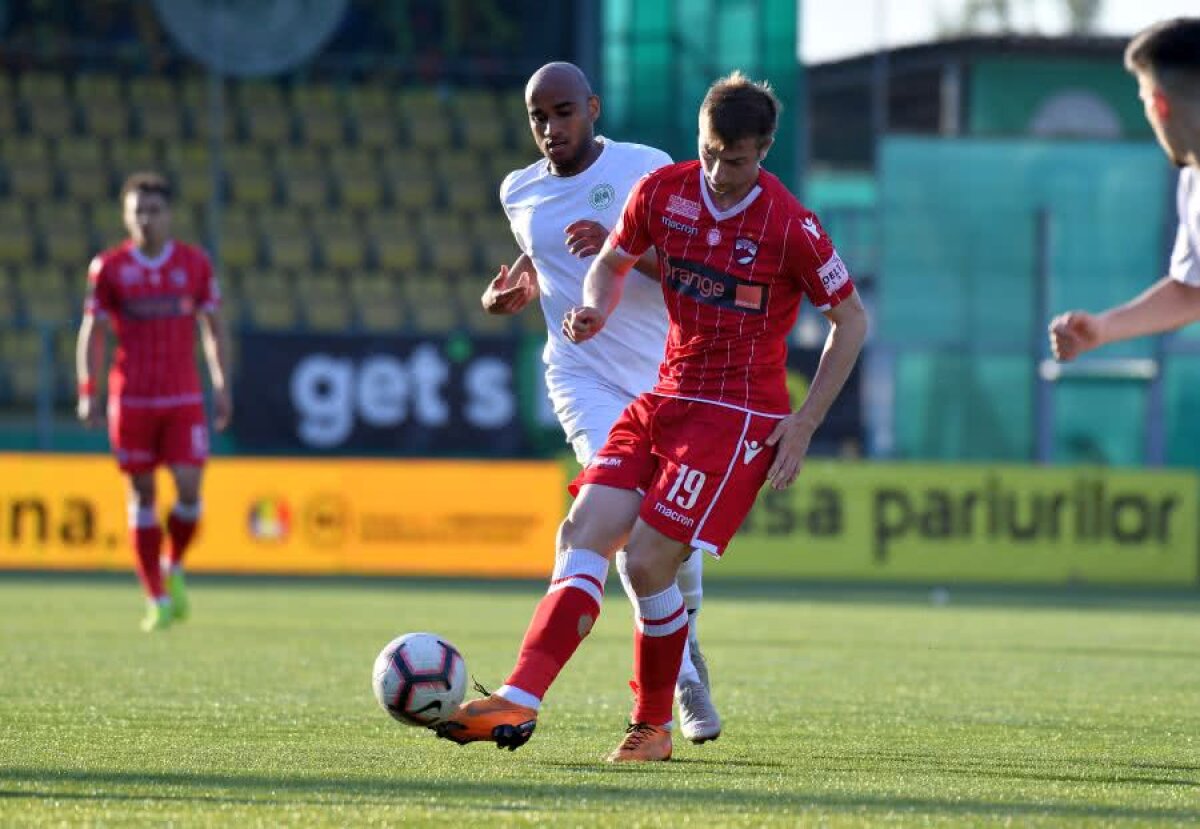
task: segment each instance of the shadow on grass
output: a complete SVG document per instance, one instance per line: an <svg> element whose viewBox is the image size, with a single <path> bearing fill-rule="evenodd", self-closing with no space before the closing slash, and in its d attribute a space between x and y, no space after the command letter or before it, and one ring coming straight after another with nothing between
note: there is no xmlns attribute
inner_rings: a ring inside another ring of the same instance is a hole
<svg viewBox="0 0 1200 829"><path fill-rule="evenodd" d="M486 782L372 777L245 775L67 770L53 771L22 767L0 769L0 784L32 783L31 788L0 788L0 798L186 802L198 804L283 805L302 803L326 808L335 806L428 804L432 798L451 808L463 810L563 811L564 801L585 790L591 808L603 814L622 804L636 804L643 810L649 802L667 809L728 811L761 810L766 798L781 815L814 810L893 813L897 810L943 816L1006 816L1056 818L1098 818L1116 820L1168 820L1194 825L1200 821L1200 808L1127 807L1076 802L1047 802L841 794L798 791L764 793L760 791L710 790L676 786L668 764L643 767L599 765L605 779L590 778L585 787L551 783L524 783L517 793L511 781ZM646 786L647 772L659 772L662 786ZM621 785L621 780L636 776L643 785ZM161 791L170 788L196 788L196 793ZM98 788L111 787L127 791L94 791ZM87 786L91 791L75 791L74 786ZM1101 782L1099 776L1086 782Z"/></svg>

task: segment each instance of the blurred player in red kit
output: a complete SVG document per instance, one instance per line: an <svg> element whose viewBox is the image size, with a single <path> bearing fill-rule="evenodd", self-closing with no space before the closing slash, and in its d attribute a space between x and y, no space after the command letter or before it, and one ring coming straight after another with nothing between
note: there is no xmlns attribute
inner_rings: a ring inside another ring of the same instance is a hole
<svg viewBox="0 0 1200 829"><path fill-rule="evenodd" d="M101 423L102 413L97 379L104 366L107 327L111 327L118 341L115 356L107 381L109 442L127 482L129 525L138 573L149 600L143 631L161 630L189 615L182 564L201 514L200 487L209 445L200 379L194 351L197 320L213 388L216 430L227 427L233 411L228 389L223 327L218 314L219 291L208 256L199 248L170 238L171 186L165 178L155 173L137 173L126 179L120 198L129 240L96 256L89 266L87 295L77 344L78 416L91 427ZM156 510L155 469L167 465L175 484L178 498L167 520L167 556L162 559L163 533Z"/></svg>
<svg viewBox="0 0 1200 829"><path fill-rule="evenodd" d="M627 273L651 246L656 250L669 325L665 354L654 389L634 399L615 423L605 443L571 485L576 499L559 532L563 561L555 573L555 588L539 602L510 677L497 693L464 705L437 727L438 735L457 742L490 741L514 749L531 737L543 696L594 624L610 560L624 544L628 574L638 601L633 665L635 706L623 741L607 758L612 762L662 761L671 758L671 700L688 632L684 601L675 580L680 562L697 549L718 559L749 511L763 482L781 490L796 481L813 435L850 374L867 333L867 317L848 271L815 216L760 166L773 142L780 105L770 88L736 72L712 84L699 111L699 160L666 166L645 175L631 191L620 220L586 274L581 304L567 311L561 329L573 343L584 343L601 331L620 300ZM791 413L786 385L786 340L805 296L833 324L806 399Z"/></svg>

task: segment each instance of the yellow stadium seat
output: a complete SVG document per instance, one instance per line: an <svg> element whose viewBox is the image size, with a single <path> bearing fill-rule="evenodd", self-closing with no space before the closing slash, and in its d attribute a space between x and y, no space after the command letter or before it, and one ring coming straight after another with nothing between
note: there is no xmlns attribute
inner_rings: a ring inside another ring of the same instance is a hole
<svg viewBox="0 0 1200 829"><path fill-rule="evenodd" d="M341 203L349 208L374 209L383 202L384 183L377 168L368 157L358 157L340 161L336 160L332 162L331 169L339 190Z"/></svg>
<svg viewBox="0 0 1200 829"><path fill-rule="evenodd" d="M93 138L105 138L116 139L126 137L130 131L130 119L128 106L121 100L81 101L82 133Z"/></svg>
<svg viewBox="0 0 1200 829"><path fill-rule="evenodd" d="M501 105L495 93L491 89L473 88L460 88L453 91L446 99L446 104L457 117L464 118L495 118L501 115Z"/></svg>
<svg viewBox="0 0 1200 829"><path fill-rule="evenodd" d="M32 134L53 137L74 132L76 124L75 108L69 99L36 99L26 101L25 105Z"/></svg>
<svg viewBox="0 0 1200 829"><path fill-rule="evenodd" d="M109 142L109 156L113 170L118 180L122 180L135 171L161 170L162 166L162 158L157 141L122 137Z"/></svg>
<svg viewBox="0 0 1200 829"><path fill-rule="evenodd" d="M350 280L350 294L355 304L360 325L367 330L376 332L401 330L407 326L407 317L405 304L398 280L379 273L369 273L352 276Z"/></svg>
<svg viewBox="0 0 1200 829"><path fill-rule="evenodd" d="M299 206L317 208L326 206L330 202L331 189L326 165L318 151L313 147L281 148L277 156L278 177L282 184L283 196L286 203L293 207Z"/></svg>
<svg viewBox="0 0 1200 829"><path fill-rule="evenodd" d="M259 213L259 225L270 262L276 268L306 269L313 265L312 235L297 211L285 210L270 210Z"/></svg>
<svg viewBox="0 0 1200 829"><path fill-rule="evenodd" d="M325 273L302 272L297 277L298 293L304 308L305 317L308 327L314 330L326 332L345 331L351 327L353 309L348 292L348 287L340 277Z"/></svg>
<svg viewBox="0 0 1200 829"><path fill-rule="evenodd" d="M18 129L18 120L15 100L0 96L0 135L12 135L16 133Z"/></svg>
<svg viewBox="0 0 1200 829"><path fill-rule="evenodd" d="M470 270L474 265L469 224L460 216L442 213L425 212L418 215L418 228L425 250L427 261L434 270L446 272L461 272Z"/></svg>
<svg viewBox="0 0 1200 829"><path fill-rule="evenodd" d="M291 113L278 84L252 81L235 85L232 101L249 139L255 142L275 145L291 140Z"/></svg>
<svg viewBox="0 0 1200 829"><path fill-rule="evenodd" d="M34 229L39 237L48 262L76 268L85 268L93 253L90 235L90 222L85 205L75 202L39 202L34 204Z"/></svg>
<svg viewBox="0 0 1200 829"><path fill-rule="evenodd" d="M376 148L389 149L395 146L397 139L397 129L398 113L395 107L390 87L380 84L361 84L350 87L347 94L347 119L352 123L357 139L362 145Z"/></svg>
<svg viewBox="0 0 1200 829"><path fill-rule="evenodd" d="M493 274L498 271L500 264L511 265L522 252L502 215L499 219L493 215L487 215L476 220L474 231L477 254L480 262Z"/></svg>
<svg viewBox="0 0 1200 829"><path fill-rule="evenodd" d="M118 75L105 73L83 72L76 76L74 80L75 99L80 102L91 101L117 101L123 99L123 91L121 79Z"/></svg>
<svg viewBox="0 0 1200 829"><path fill-rule="evenodd" d="M344 142L344 127L345 119L337 91L334 87L327 84L311 84L294 86L292 93L292 107L299 130L305 142L313 146L338 146Z"/></svg>
<svg viewBox="0 0 1200 829"><path fill-rule="evenodd" d="M494 188L494 192L498 194L500 185L504 179L512 172L523 169L541 158L531 145L528 153L514 153L508 152L494 153L487 157L485 165L487 179Z"/></svg>
<svg viewBox="0 0 1200 829"><path fill-rule="evenodd" d="M298 319L298 300L296 290L289 273L277 270L265 271L257 270L243 273L241 284L246 309L253 320L255 326L270 330L288 329L296 326Z"/></svg>
<svg viewBox="0 0 1200 829"><path fill-rule="evenodd" d="M18 270L18 285L24 304L27 319L35 326L51 326L68 324L71 319L77 315L83 304L83 288L73 294L68 292L61 269L54 267L35 268L27 267Z"/></svg>
<svg viewBox="0 0 1200 829"><path fill-rule="evenodd" d="M63 101L69 98L65 76L61 73L38 71L21 72L17 79L17 92L19 97L24 100L54 100Z"/></svg>
<svg viewBox="0 0 1200 829"><path fill-rule="evenodd" d="M196 142L166 142L166 152L165 165L176 189L176 200L194 205L204 205L208 203L213 193L214 187L212 163L207 143L198 141Z"/></svg>
<svg viewBox="0 0 1200 829"><path fill-rule="evenodd" d="M11 283L10 275L7 268L0 268L0 330L11 329L16 323L19 316L15 290Z"/></svg>
<svg viewBox="0 0 1200 829"><path fill-rule="evenodd" d="M110 187L109 166L104 156L102 144L94 139L65 137L58 140L56 155L63 180L65 195L72 199L87 202L94 202L107 199L111 196Z"/></svg>
<svg viewBox="0 0 1200 829"><path fill-rule="evenodd" d="M232 201L245 204L260 205L275 201L275 181L271 166L268 162L267 154L263 147L253 144L240 144L226 147L223 158L226 176Z"/></svg>
<svg viewBox="0 0 1200 829"><path fill-rule="evenodd" d="M416 270L420 267L420 242L410 230L404 232L371 232L372 240L374 244L377 260L380 266L389 270L406 273Z"/></svg>
<svg viewBox="0 0 1200 829"><path fill-rule="evenodd" d="M54 167L45 140L39 137L29 138L6 138L0 148L7 177L10 195L24 197L34 200L42 200L52 195L55 189Z"/></svg>
<svg viewBox="0 0 1200 829"><path fill-rule="evenodd" d="M437 173L427 153L416 151L383 153L382 174L387 180L393 203L400 207L415 209L428 209L436 201L439 189Z"/></svg>
<svg viewBox="0 0 1200 829"><path fill-rule="evenodd" d="M368 241L359 222L343 212L315 213L312 220L313 235L321 247L326 267L344 270L356 270L363 266L367 257Z"/></svg>
<svg viewBox="0 0 1200 829"><path fill-rule="evenodd" d="M44 362L42 336L37 330L15 330L4 332L0 341L6 360L8 371L8 378L14 402L18 407L33 407L40 393L44 382Z"/></svg>
<svg viewBox="0 0 1200 829"><path fill-rule="evenodd" d="M456 291L449 280L440 275L423 275L410 275L401 281L405 299L411 309L410 327L422 333L444 333L460 328L463 324L457 300Z"/></svg>
<svg viewBox="0 0 1200 829"><path fill-rule="evenodd" d="M28 265L34 256L34 239L24 203L20 201L2 201L0 205L0 262L19 266Z"/></svg>
<svg viewBox="0 0 1200 829"><path fill-rule="evenodd" d="M257 227L249 210L243 207L229 206L223 210L220 219L219 243L222 263L228 267L239 268L246 268L258 265L260 260L259 239Z"/></svg>

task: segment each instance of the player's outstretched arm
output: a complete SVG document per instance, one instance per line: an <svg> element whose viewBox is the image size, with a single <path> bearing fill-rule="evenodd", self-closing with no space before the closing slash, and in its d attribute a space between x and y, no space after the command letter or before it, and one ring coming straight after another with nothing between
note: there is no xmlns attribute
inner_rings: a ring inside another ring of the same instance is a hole
<svg viewBox="0 0 1200 829"><path fill-rule="evenodd" d="M824 314L832 324L823 352L803 403L797 411L780 421L765 443L769 446L777 446L775 457L768 473L768 479L773 489L782 490L791 485L799 475L813 435L847 380L863 346L869 326L867 314L856 291Z"/></svg>
<svg viewBox="0 0 1200 829"><path fill-rule="evenodd" d="M200 327L202 343L213 389L214 399L214 429L221 432L230 424L233 413L233 403L228 383L227 356L228 352L227 339L227 330L218 312L213 310L200 313Z"/></svg>
<svg viewBox="0 0 1200 829"><path fill-rule="evenodd" d="M536 268L527 254L522 253L511 267L501 265L499 272L488 285L481 297L481 304L486 312L492 314L515 314L539 296Z"/></svg>
<svg viewBox="0 0 1200 829"><path fill-rule="evenodd" d="M565 242L570 253L579 258L586 258L599 253L610 232L603 225L591 220L577 220L565 228L566 238ZM656 281L659 277L657 253L655 247L650 247L634 264L633 269Z"/></svg>
<svg viewBox="0 0 1200 829"><path fill-rule="evenodd" d="M1069 361L1088 351L1109 343L1175 330L1183 325L1200 320L1200 287L1189 285L1166 276L1130 302L1098 314L1092 314L1082 311L1071 311L1055 317L1048 326L1052 352L1059 361Z"/></svg>
<svg viewBox="0 0 1200 829"><path fill-rule="evenodd" d="M606 241L597 257L590 266L584 280L582 299L582 304L569 310L563 319L562 332L571 341L578 344L589 340L602 330L608 317L620 301L625 278L637 258L613 247Z"/></svg>
<svg viewBox="0 0 1200 829"><path fill-rule="evenodd" d="M76 354L77 386L78 390L77 413L80 420L91 428L100 424L103 410L99 398L99 378L102 372L105 354L107 324L105 320L99 319L92 313L84 313L77 339Z"/></svg>

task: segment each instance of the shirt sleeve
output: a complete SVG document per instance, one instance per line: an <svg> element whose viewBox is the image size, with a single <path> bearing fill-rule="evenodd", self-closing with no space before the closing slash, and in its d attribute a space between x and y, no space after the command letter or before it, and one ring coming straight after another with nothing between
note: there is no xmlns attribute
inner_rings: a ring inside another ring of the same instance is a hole
<svg viewBox="0 0 1200 829"><path fill-rule="evenodd" d="M95 256L89 265L87 277L87 290L84 303L83 315L105 320L116 308L116 302L109 273L110 269L106 267L105 260L100 256Z"/></svg>
<svg viewBox="0 0 1200 829"><path fill-rule="evenodd" d="M213 312L219 309L221 297L219 285L210 260L202 251L197 251L197 268L199 276L196 302L197 308L203 312Z"/></svg>
<svg viewBox="0 0 1200 829"><path fill-rule="evenodd" d="M855 287L847 268L815 214L808 213L803 215L793 216L789 221L785 254L793 265L793 273L810 302L820 311L828 311L853 293Z"/></svg>
<svg viewBox="0 0 1200 829"><path fill-rule="evenodd" d="M656 187L656 180L651 174L642 177L634 186L626 200L622 215L616 226L610 234L609 241L612 247L634 257L640 257L653 243L649 230L649 203Z"/></svg>
<svg viewBox="0 0 1200 829"><path fill-rule="evenodd" d="M1181 221L1178 227L1169 267L1169 274L1172 279L1193 286L1200 286L1200 258L1186 226Z"/></svg>

